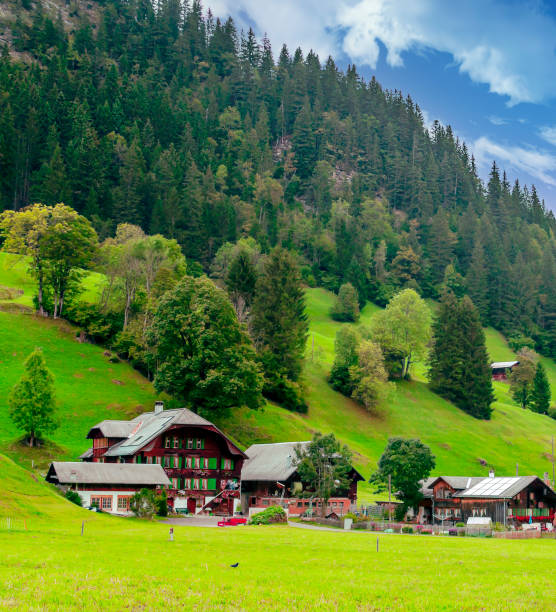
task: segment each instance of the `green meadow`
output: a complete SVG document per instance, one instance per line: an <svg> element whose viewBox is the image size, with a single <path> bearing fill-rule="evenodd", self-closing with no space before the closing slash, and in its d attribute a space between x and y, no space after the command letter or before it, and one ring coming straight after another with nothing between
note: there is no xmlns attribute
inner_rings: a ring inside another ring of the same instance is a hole
<svg viewBox="0 0 556 612"><path fill-rule="evenodd" d="M0 499L0 608L18 610L178 610L183 608L217 610L552 610L556 604L556 586L553 578L554 540L507 540L429 536L380 535L377 553L377 535L369 532L317 531L288 526L218 528L174 527L175 539L170 543L166 524L94 514L69 503L30 473L0 455L4 491ZM7 516L16 518L8 528Z"/></svg>

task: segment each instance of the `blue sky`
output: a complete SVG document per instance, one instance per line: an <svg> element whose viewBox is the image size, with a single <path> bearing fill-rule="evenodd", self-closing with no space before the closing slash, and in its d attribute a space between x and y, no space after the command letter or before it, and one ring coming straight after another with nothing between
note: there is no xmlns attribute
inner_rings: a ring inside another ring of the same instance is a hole
<svg viewBox="0 0 556 612"><path fill-rule="evenodd" d="M306 52L313 48L323 61L331 54L341 67L353 62L366 79L374 74L383 86L409 94L420 105L428 122L437 119L452 126L456 134L466 141L477 160L482 177L486 176L494 158L512 181L517 177L521 183L534 184L548 206L556 211L556 0L324 0L204 0L217 16L232 15L240 28L252 26L259 36L267 33L277 54L284 41L292 52L298 45Z"/></svg>

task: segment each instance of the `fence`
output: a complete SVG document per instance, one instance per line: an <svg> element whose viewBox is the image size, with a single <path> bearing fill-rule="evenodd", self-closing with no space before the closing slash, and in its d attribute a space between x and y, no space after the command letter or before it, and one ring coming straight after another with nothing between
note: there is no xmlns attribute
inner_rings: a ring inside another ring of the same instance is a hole
<svg viewBox="0 0 556 612"><path fill-rule="evenodd" d="M534 539L543 537L541 531L536 529L531 529L533 530L517 531L494 532L493 535L495 538L508 539Z"/></svg>

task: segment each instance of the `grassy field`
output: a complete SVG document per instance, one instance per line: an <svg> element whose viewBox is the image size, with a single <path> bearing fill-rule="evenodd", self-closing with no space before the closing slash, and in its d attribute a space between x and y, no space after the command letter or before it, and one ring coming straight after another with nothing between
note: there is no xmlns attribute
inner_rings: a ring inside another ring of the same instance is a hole
<svg viewBox="0 0 556 612"><path fill-rule="evenodd" d="M437 473L486 475L488 463L500 474L514 474L517 462L521 473L542 473L549 468L550 436L556 434L556 421L519 408L510 400L507 384L495 383L497 399L493 418L490 422L476 421L429 391L426 381L424 364L416 364L413 381L398 384L396 391L386 403L371 413L331 389L326 380L334 355L335 332L344 324L335 322L329 316L333 295L322 289L308 289L307 308L310 321L310 330L304 379L309 410L308 415L299 415L270 404L258 412L246 410L235 411L231 417L216 419L219 426L244 447L256 442L262 442L309 439L315 431L333 432L354 451L356 464L366 478L374 467L389 437L393 435L417 436L430 445L437 458ZM65 323L42 319L28 314L1 311L0 303L0 449L27 466L33 458L44 463L51 458L75 458L89 446L84 437L91 425L105 418L127 418L152 405L155 395L151 384L125 363L111 363L101 347L76 342L74 329ZM15 444L18 434L8 417L7 395L22 373L24 359L36 346L42 346L48 364L56 378L61 427L52 437L53 445L37 454ZM0 285L23 289L24 293L17 298L22 305L31 304L33 285L26 273L24 262L0 253ZM492 360L511 359L514 355L499 332L488 329L486 335ZM102 275L92 274L87 277L85 299L94 295L102 284ZM362 313L360 325L368 324L379 308L368 303ZM553 388L556 400L556 363L544 358ZM361 485L362 499L369 499L365 485Z"/></svg>
<svg viewBox="0 0 556 612"><path fill-rule="evenodd" d="M36 482L31 474L0 455L4 486L0 502L0 608L18 610L157 609L266 610L552 610L556 604L556 586L553 579L554 540L511 541L490 539L381 535L376 552L376 536L368 532L325 532L285 526L214 529L176 526L174 542L168 542L168 525L91 513L67 502L46 485ZM5 518L17 516L10 530Z"/></svg>

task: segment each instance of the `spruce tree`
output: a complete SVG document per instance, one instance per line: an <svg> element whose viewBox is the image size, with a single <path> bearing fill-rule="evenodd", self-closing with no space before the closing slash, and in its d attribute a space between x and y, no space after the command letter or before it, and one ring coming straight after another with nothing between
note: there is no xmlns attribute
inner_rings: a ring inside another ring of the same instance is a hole
<svg viewBox="0 0 556 612"><path fill-rule="evenodd" d="M433 327L433 345L430 357L429 374L431 389L474 417L482 419L489 419L492 411L491 405L494 400L489 359L485 343L485 337L477 310L467 296L460 300L450 293L443 300L438 310Z"/></svg>
<svg viewBox="0 0 556 612"><path fill-rule="evenodd" d="M543 364L539 361L537 365L532 387L530 406L531 410L543 414L548 414L551 398L551 391L549 382Z"/></svg>
<svg viewBox="0 0 556 612"><path fill-rule="evenodd" d="M10 415L17 428L25 433L29 446L34 447L44 434L52 433L58 426L55 416L56 406L54 384L54 379L47 367L41 350L37 349L28 356L25 362L25 372L18 383L14 387L9 396Z"/></svg>
<svg viewBox="0 0 556 612"><path fill-rule="evenodd" d="M305 310L305 297L298 268L292 254L277 246L270 254L264 265L262 273L257 282L255 297L253 304L251 325L255 343L259 352L267 379L272 379L279 375L293 381L297 380L301 373L308 329L307 316Z"/></svg>

